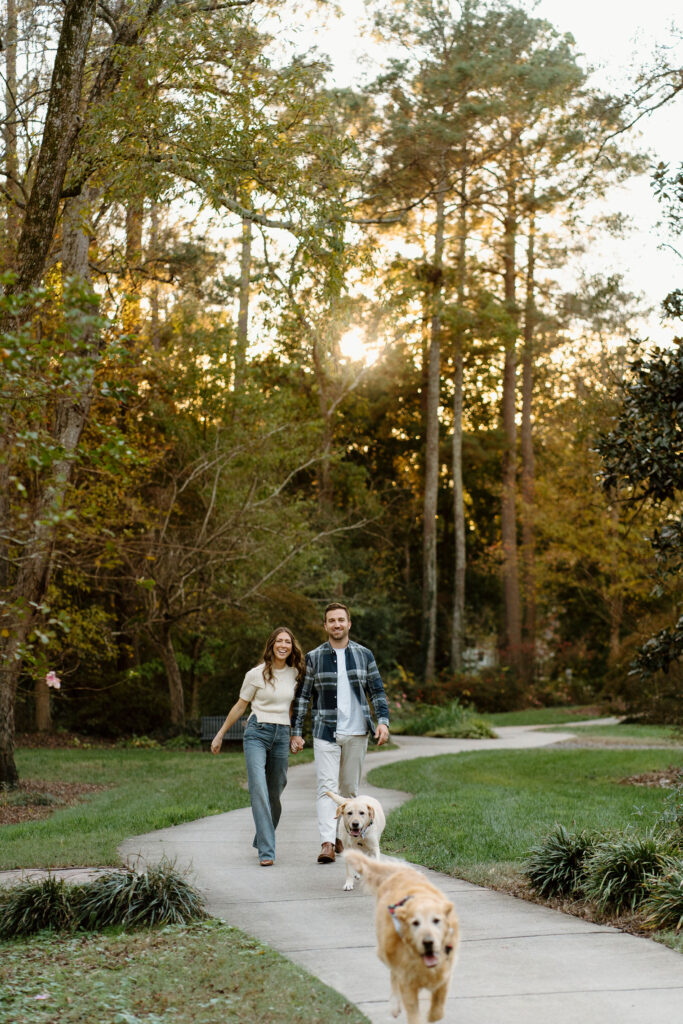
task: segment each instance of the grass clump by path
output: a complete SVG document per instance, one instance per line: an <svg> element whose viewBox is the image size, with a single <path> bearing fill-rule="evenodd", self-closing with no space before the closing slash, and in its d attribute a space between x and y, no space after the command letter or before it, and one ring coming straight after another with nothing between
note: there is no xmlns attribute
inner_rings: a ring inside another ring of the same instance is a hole
<svg viewBox="0 0 683 1024"><path fill-rule="evenodd" d="M128 933L83 934L65 938L44 934L17 942L0 942L0 1024L29 1021L33 1024L81 1024L85 1021L140 1022L147 1024L215 1024L219 1020L228 1024L281 1024L284 1009L296 1008L297 1024L327 1024L331 1021L368 1024L367 1018L343 997L274 951L225 924L212 921L185 926L171 926L151 931Z"/></svg>
<svg viewBox="0 0 683 1024"><path fill-rule="evenodd" d="M392 713L391 730L395 735L415 735L431 737L470 738L495 738L495 733L487 722L470 709L461 704L456 698L443 705L411 704L404 702L401 711Z"/></svg>
<svg viewBox="0 0 683 1024"><path fill-rule="evenodd" d="M13 939L46 930L56 931L101 930L112 926L133 927L157 926L167 924L187 924L207 917L201 896L174 867L171 862L164 859L158 864L149 866L139 872L130 868L106 873L84 884L69 884L51 875L39 881L28 880L7 888L0 888L0 939Z"/></svg>

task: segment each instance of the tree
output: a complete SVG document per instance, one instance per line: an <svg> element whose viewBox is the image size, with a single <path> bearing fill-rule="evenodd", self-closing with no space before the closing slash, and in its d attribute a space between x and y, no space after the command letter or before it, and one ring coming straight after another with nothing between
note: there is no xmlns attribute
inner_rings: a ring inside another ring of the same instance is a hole
<svg viewBox="0 0 683 1024"><path fill-rule="evenodd" d="M630 487L629 504L648 502L661 514L660 523L651 539L662 577L679 578L683 563L683 517L680 512L680 497L683 490L683 341L678 338L673 349L653 349L646 357L638 357L630 363L629 372L621 390L621 403L614 427L600 437L596 447L603 459L603 486L609 491L624 483ZM674 624L662 630L643 645L635 661L635 668L645 675L667 670L683 656L683 614Z"/></svg>

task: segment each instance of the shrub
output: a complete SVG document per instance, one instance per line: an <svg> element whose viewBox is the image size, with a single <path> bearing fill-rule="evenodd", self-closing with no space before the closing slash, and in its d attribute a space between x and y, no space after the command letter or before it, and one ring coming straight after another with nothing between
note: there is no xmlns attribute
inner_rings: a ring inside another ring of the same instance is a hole
<svg viewBox="0 0 683 1024"><path fill-rule="evenodd" d="M529 879L532 889L544 897L578 895L583 884L586 859L595 849L596 837L585 830L575 833L570 832L561 824L556 824L538 845L531 849L525 867L525 875Z"/></svg>
<svg viewBox="0 0 683 1024"><path fill-rule="evenodd" d="M586 863L585 896L601 909L616 912L635 909L645 898L653 876L659 876L666 870L676 849L674 842L664 833L650 829L644 836L628 831L598 842L593 853Z"/></svg>
<svg viewBox="0 0 683 1024"><path fill-rule="evenodd" d="M51 876L39 882L26 882L0 892L0 938L11 938L29 935L44 929L55 931L98 930L115 925L132 927L168 924L184 924L207 917L200 895L178 874L170 863L163 861L139 873L131 869L110 872L82 885L67 885Z"/></svg>
<svg viewBox="0 0 683 1024"><path fill-rule="evenodd" d="M642 906L645 916L644 922L645 927L662 929L673 928L678 932L683 926L683 860L679 859L671 862L668 868L662 875L656 876L649 881L648 894Z"/></svg>
<svg viewBox="0 0 683 1024"><path fill-rule="evenodd" d="M463 706L456 698L441 707L428 704L404 705L397 719L392 716L391 729L396 735L417 735L435 737L485 738L494 738L495 734L487 723L472 714L471 710Z"/></svg>
<svg viewBox="0 0 683 1024"><path fill-rule="evenodd" d="M206 917L201 896L175 870L171 863L163 861L139 873L130 868L105 874L88 885L82 887L77 896L75 911L79 926L91 930L98 930L112 925L135 926L148 926L166 924L184 924Z"/></svg>
<svg viewBox="0 0 683 1024"><path fill-rule="evenodd" d="M75 923L73 904L74 891L81 888L66 885L63 880L49 876L41 881L25 881L3 892L0 898L0 938L5 939L30 935L42 930L58 931L71 929Z"/></svg>

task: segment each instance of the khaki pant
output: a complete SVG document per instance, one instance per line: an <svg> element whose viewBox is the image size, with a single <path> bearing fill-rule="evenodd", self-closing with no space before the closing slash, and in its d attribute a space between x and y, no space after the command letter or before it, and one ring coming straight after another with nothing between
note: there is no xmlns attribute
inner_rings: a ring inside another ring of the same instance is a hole
<svg viewBox="0 0 683 1024"><path fill-rule="evenodd" d="M345 797L358 796L364 760L368 743L368 733L361 735L338 736L335 743L315 738L313 742L317 781L316 807L321 844L327 842L334 844L337 834L337 825L336 814L339 806L326 795L327 789Z"/></svg>

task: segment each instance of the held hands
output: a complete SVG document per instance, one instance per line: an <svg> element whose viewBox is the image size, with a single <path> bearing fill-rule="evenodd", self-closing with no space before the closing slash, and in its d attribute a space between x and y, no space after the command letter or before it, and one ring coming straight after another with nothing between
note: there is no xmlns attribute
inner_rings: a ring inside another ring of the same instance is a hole
<svg viewBox="0 0 683 1024"><path fill-rule="evenodd" d="M292 736L290 739L290 750L292 754L296 754L302 750L304 746L304 742L303 737L299 736Z"/></svg>
<svg viewBox="0 0 683 1024"><path fill-rule="evenodd" d="M374 735L377 744L381 746L389 740L389 730L385 724L380 724L377 728Z"/></svg>

